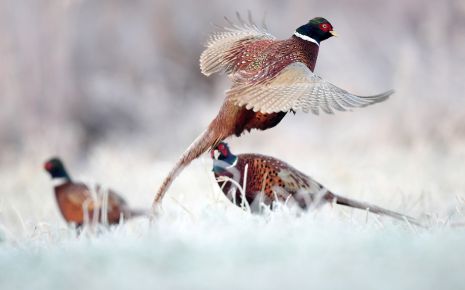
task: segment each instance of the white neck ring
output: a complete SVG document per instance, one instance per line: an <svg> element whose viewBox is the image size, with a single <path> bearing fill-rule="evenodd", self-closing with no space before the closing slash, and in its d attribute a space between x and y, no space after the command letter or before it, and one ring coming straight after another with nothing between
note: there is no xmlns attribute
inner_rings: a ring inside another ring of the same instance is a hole
<svg viewBox="0 0 465 290"><path fill-rule="evenodd" d="M67 181L68 183L68 179L64 178L53 178L52 181L53 186L55 187L65 184Z"/></svg>
<svg viewBox="0 0 465 290"><path fill-rule="evenodd" d="M310 42L315 43L318 47L319 45L319 43L314 39L308 36L301 34L296 31L295 30L294 35L297 37Z"/></svg>
<svg viewBox="0 0 465 290"><path fill-rule="evenodd" d="M234 160L233 164L229 165L231 166L225 167L228 169L236 166L238 161L238 157L236 157L235 162Z"/></svg>

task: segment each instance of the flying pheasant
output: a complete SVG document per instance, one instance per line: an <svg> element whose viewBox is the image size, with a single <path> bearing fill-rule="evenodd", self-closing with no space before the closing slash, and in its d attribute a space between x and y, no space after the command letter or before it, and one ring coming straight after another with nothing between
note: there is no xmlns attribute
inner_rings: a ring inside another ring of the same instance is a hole
<svg viewBox="0 0 465 290"><path fill-rule="evenodd" d="M244 132L254 129L265 130L276 126L288 112L304 111L318 114L319 110L331 114L335 110L344 111L352 108L363 107L386 100L393 92L392 90L373 96L360 96L354 95L326 81L313 73L321 41L336 35L331 24L325 18L317 17L297 28L291 37L285 40L278 40L267 31L266 26L259 27L253 22L250 12L248 22L244 21L238 13L239 24L234 24L226 18L230 25L224 31L215 33L211 36L200 58L200 67L203 74L207 76L217 72L225 72L232 82L231 88L226 91L226 98L217 115L206 129L185 151L160 187L154 199L154 207L160 203L165 193L177 175L194 159L231 135L239 136Z"/></svg>
<svg viewBox="0 0 465 290"><path fill-rule="evenodd" d="M88 186L82 183L77 183L73 182L66 170L61 160L57 158L51 158L44 165L45 170L49 172L54 182L54 188L55 194L60 211L66 222L76 224L77 227L81 227L84 223L86 213L91 223L95 214L99 222L103 222L105 218L108 224L119 224L121 217L126 219L145 214L141 211L137 211L130 209L125 200L113 191L109 189L106 199L104 192L98 184L95 189L96 198L94 199ZM106 217L103 214L106 206Z"/></svg>
<svg viewBox="0 0 465 290"><path fill-rule="evenodd" d="M370 204L353 200L333 193L308 176L282 161L269 156L257 154L245 154L233 155L226 143L222 142L211 152L213 163L213 170L219 186L227 197L236 205L249 207L252 212L258 212L262 203L272 208L274 201L294 203L303 209L319 206L326 203L334 203L364 210L402 220L407 220L414 225L421 225L417 220L411 217Z"/></svg>

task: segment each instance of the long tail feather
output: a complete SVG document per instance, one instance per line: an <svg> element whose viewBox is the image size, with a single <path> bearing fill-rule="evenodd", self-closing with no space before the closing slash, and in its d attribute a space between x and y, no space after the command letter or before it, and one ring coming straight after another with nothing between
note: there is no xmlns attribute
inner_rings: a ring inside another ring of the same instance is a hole
<svg viewBox="0 0 465 290"><path fill-rule="evenodd" d="M333 200L337 204L355 208L363 210L368 210L373 213L387 216L403 221L407 220L410 223L420 227L426 227L416 219L412 217L386 209L367 203L354 200L341 196L331 193L328 194L331 196L330 200Z"/></svg>
<svg viewBox="0 0 465 290"><path fill-rule="evenodd" d="M166 192L174 180L186 166L190 164L192 161L205 152L217 142L221 141L218 137L213 130L209 129L205 130L202 134L198 136L182 155L175 165L164 180L155 197L152 205L154 210L158 204L160 204Z"/></svg>
<svg viewBox="0 0 465 290"><path fill-rule="evenodd" d="M150 214L150 210L144 209L130 209L129 212L129 217L132 218L138 217L141 216L149 216Z"/></svg>

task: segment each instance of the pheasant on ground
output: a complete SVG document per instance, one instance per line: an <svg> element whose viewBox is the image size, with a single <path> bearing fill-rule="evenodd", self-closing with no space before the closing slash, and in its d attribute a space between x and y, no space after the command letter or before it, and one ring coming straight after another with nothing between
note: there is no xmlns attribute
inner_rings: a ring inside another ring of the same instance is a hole
<svg viewBox="0 0 465 290"><path fill-rule="evenodd" d="M313 73L321 42L335 35L332 25L325 18L317 17L297 28L291 37L285 40L278 40L268 32L265 26L260 27L255 24L250 15L247 23L238 15L239 25L228 21L230 25L224 31L215 33L211 36L200 58L201 72L207 76L217 72L223 72L227 74L232 83L218 114L203 133L188 147L163 182L154 199L154 207L160 203L165 193L177 175L194 159L228 137L234 135L239 136L244 132L254 129L265 130L276 126L288 112L302 111L317 114L321 111L331 114L336 110L343 111L353 108L366 106L384 101L392 94L393 90L373 96L356 96L330 83Z"/></svg>
<svg viewBox="0 0 465 290"><path fill-rule="evenodd" d="M299 171L283 161L272 157L258 154L245 154L233 155L226 143L222 142L211 152L213 163L213 171L219 185L225 195L236 205L250 208L251 212L260 212L262 205L272 207L275 202L290 204L295 204L303 209L315 208L326 203L334 203L364 210L402 220L406 220L415 225L421 225L417 220L411 217L367 203L354 200L333 193L307 175Z"/></svg>
<svg viewBox="0 0 465 290"><path fill-rule="evenodd" d="M93 192L86 184L82 183L73 182L70 176L67 172L62 162L59 158L53 158L44 163L44 168L51 175L54 185L55 196L62 215L66 222L70 224L74 224L78 227L83 226L87 217L89 223L97 222L102 223L114 224L118 224L122 218L126 220L136 216L144 215L144 211L132 210L123 198L111 190L104 190L97 184Z"/></svg>

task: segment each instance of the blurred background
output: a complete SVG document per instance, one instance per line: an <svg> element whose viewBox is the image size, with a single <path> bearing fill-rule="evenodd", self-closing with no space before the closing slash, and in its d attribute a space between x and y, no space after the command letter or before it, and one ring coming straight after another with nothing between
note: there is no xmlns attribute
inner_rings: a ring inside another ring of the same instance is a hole
<svg viewBox="0 0 465 290"><path fill-rule="evenodd" d="M0 0L0 222L13 225L26 222L61 221L55 207L50 180L41 167L49 156L60 155L74 177L81 180L99 182L119 190L132 204L148 208L158 185L180 154L208 124L217 112L229 84L224 75L205 77L199 72L198 59L209 34L216 29L213 24L224 25L223 15L233 19L235 11L246 13L249 8L258 20L265 16L270 31L280 39L289 37L296 28L315 16L325 16L341 36L324 42L321 47L315 73L335 84L357 94L373 94L393 88L397 91L386 103L348 113L318 116L299 113L295 116L287 116L279 126L266 132L255 132L230 140L234 152L258 152L273 155L312 175L331 189L421 215L428 213L447 213L455 206L457 197L465 195L464 161L465 157L465 123L464 104L465 78L465 4L464 0L432 1L411 0L375 1L370 0L342 1L295 0L291 1L212 1L92 0L34 1ZM171 190L173 196L184 194L195 202L203 200L198 193L219 194L213 190L209 159L207 154L184 172Z"/></svg>

